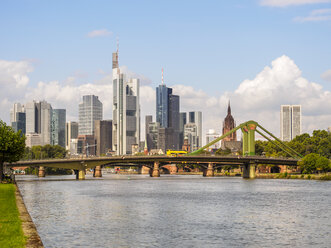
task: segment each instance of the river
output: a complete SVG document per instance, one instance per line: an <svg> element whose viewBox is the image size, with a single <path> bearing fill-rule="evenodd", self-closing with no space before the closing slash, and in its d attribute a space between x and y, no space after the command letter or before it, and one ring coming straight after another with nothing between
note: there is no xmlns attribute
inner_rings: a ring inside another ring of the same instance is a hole
<svg viewBox="0 0 331 248"><path fill-rule="evenodd" d="M151 178L145 175L112 175L108 174L100 179L94 179L88 175L87 180L76 181L73 176L49 176L45 178L38 178L34 176L17 176L17 182L27 208L36 226L45 247L203 247L331 247L331 181L265 179L245 180L241 178L225 177L204 178L200 176L191 176L163 175L159 178Z"/></svg>

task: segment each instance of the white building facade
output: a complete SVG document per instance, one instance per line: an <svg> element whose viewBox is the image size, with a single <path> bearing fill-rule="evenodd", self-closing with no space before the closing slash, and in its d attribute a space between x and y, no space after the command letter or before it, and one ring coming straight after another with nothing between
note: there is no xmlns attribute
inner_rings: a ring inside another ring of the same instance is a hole
<svg viewBox="0 0 331 248"><path fill-rule="evenodd" d="M113 54L113 125L113 134L112 138L113 149L116 153L116 155L123 155L132 153L132 144L139 144L140 140L140 119L139 88L139 79L131 79L127 81L124 74L120 73L120 70L118 62L118 51Z"/></svg>
<svg viewBox="0 0 331 248"><path fill-rule="evenodd" d="M102 120L103 114L103 106L99 99L98 100L98 96L92 95L85 95L84 97L83 95L83 100L79 105L79 135L93 135L94 133L94 124L95 120Z"/></svg>
<svg viewBox="0 0 331 248"><path fill-rule="evenodd" d="M289 141L295 138L296 136L301 134L302 130L301 128L302 122L301 105L281 105L280 118L280 139L283 141Z"/></svg>

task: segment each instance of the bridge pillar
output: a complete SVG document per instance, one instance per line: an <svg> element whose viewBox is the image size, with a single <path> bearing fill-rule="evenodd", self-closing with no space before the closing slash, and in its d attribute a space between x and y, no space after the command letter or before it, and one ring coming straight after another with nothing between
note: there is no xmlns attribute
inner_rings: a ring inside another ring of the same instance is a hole
<svg viewBox="0 0 331 248"><path fill-rule="evenodd" d="M92 176L97 177L102 177L102 175L101 166L96 166L94 170L94 175Z"/></svg>
<svg viewBox="0 0 331 248"><path fill-rule="evenodd" d="M208 163L208 168L207 168L205 173L203 173L203 176L208 177L213 177L214 175L214 167L213 163Z"/></svg>
<svg viewBox="0 0 331 248"><path fill-rule="evenodd" d="M160 176L159 161L155 161L154 164L151 175L151 177L160 177Z"/></svg>
<svg viewBox="0 0 331 248"><path fill-rule="evenodd" d="M40 166L39 168L38 177L45 177L45 170L44 166Z"/></svg>
<svg viewBox="0 0 331 248"><path fill-rule="evenodd" d="M81 180L85 180L85 169L80 169L77 174L76 177L76 179Z"/></svg>
<svg viewBox="0 0 331 248"><path fill-rule="evenodd" d="M245 163L243 166L243 178L251 179L255 178L255 172L256 166L255 164Z"/></svg>

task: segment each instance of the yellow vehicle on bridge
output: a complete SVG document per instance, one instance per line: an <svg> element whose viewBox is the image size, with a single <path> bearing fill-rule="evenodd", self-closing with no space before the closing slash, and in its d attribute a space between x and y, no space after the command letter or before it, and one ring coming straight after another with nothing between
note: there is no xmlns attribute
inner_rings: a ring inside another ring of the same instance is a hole
<svg viewBox="0 0 331 248"><path fill-rule="evenodd" d="M188 153L187 151L177 150L167 150L166 154L168 155L166 156L174 156L172 157L182 156Z"/></svg>

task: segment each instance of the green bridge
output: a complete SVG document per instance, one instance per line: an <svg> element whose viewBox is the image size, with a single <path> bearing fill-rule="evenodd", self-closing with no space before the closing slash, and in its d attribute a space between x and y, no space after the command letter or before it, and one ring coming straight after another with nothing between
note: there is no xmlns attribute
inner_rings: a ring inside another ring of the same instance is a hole
<svg viewBox="0 0 331 248"><path fill-rule="evenodd" d="M292 166L296 166L298 161L302 156L294 150L285 144L265 129L255 121L248 121L241 124L235 128L201 148L184 156L173 157L169 156L129 156L99 157L72 159L61 159L43 160L21 161L10 164L6 164L7 167L16 167L39 166L41 175L45 167L62 168L76 170L76 179L85 179L85 173L86 169L95 169L96 175L101 175L101 167L106 165L127 166L145 167L149 168L151 177L160 177L160 168L166 165L173 164L181 164L189 163L198 165L203 171L205 176L214 176L214 169L227 165L239 165L243 167L243 178L254 178L257 164L287 165ZM239 129L242 131L243 152L243 156L226 156L200 155L205 149L223 139ZM255 131L291 156L291 158L274 158L255 155Z"/></svg>

